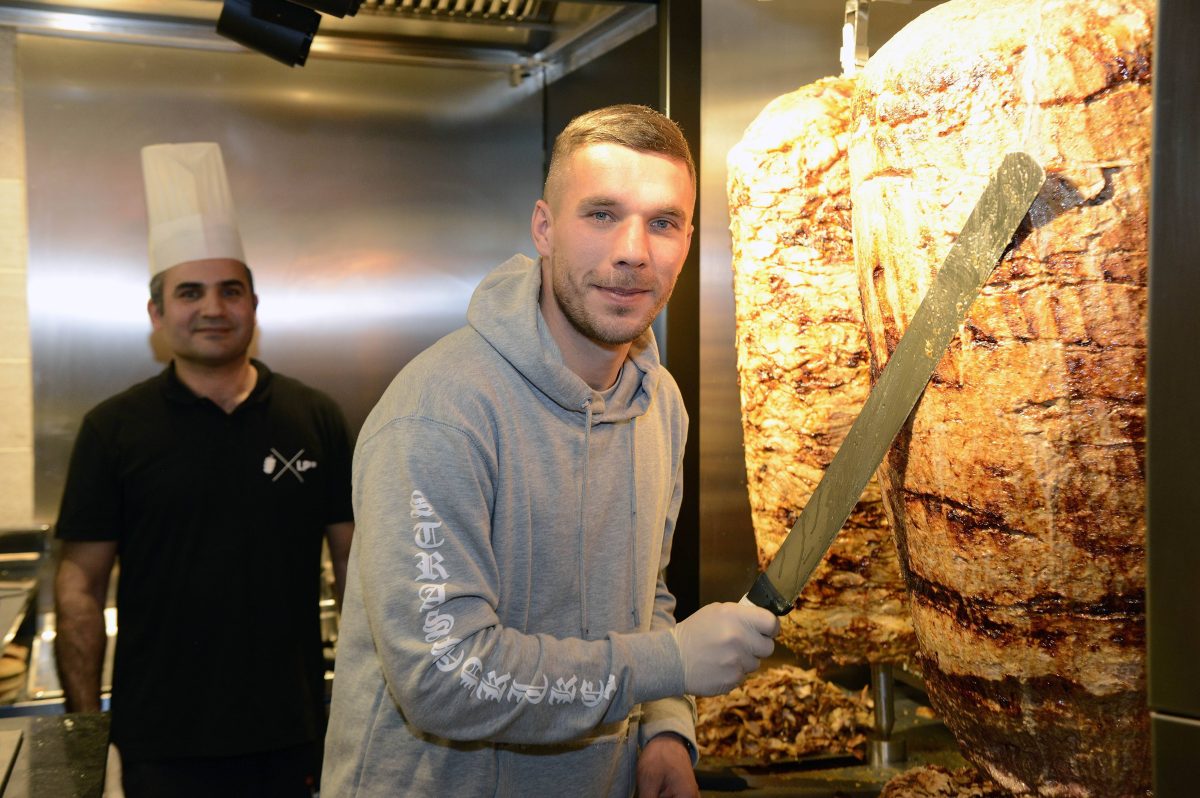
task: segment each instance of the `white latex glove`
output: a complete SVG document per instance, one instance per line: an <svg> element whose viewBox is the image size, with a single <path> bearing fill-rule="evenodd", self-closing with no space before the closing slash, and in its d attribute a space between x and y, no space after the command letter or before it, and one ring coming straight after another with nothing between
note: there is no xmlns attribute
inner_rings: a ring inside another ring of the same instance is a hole
<svg viewBox="0 0 1200 798"><path fill-rule="evenodd" d="M707 604L678 625L672 630L684 664L684 692L697 696L711 696L726 693L757 668L761 659L770 655L774 649L774 637L779 633L779 619L769 611L748 603L726 603Z"/></svg>

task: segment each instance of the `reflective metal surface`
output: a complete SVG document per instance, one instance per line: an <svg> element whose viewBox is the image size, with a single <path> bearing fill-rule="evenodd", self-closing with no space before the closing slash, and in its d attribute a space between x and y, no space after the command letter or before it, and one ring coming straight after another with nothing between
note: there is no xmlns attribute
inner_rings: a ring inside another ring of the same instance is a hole
<svg viewBox="0 0 1200 798"><path fill-rule="evenodd" d="M1196 534L1195 492L1200 473L1200 418L1195 411L1200 387L1200 324L1196 314L1200 285L1195 266L1200 233L1195 221L1200 212L1200 161L1196 133L1200 104L1195 87L1200 78L1200 66L1193 54L1200 31L1200 7L1186 0L1159 0L1155 44L1150 236L1149 347L1147 378L1147 570L1148 698L1152 713L1153 789L1157 798L1182 798L1197 795L1196 754L1200 749L1200 639L1195 611L1200 604L1200 538Z"/></svg>
<svg viewBox="0 0 1200 798"><path fill-rule="evenodd" d="M516 82L533 75L536 82L550 82L604 54L655 25L656 5L645 0L592 2L586 0L376 0L366 0L354 17L321 16L310 50L313 57L498 71ZM21 32L113 42L244 52L243 47L215 31L223 0L24 0L18 3L0 2L0 24L15 27Z"/></svg>
<svg viewBox="0 0 1200 798"><path fill-rule="evenodd" d="M30 239L28 282L35 394L36 520L53 523L71 445L84 412L102 399L162 369L146 312L148 274L145 211L138 149L148 143L213 139L221 143L260 302L256 353L272 368L324 389L341 404L354 431L398 369L417 352L462 323L470 293L485 271L517 251L533 254L527 216L540 192L542 161L541 100L533 87L511 87L506 76L470 70L429 69L323 60L294 71L257 55L114 44L21 35L18 39L26 124Z"/></svg>

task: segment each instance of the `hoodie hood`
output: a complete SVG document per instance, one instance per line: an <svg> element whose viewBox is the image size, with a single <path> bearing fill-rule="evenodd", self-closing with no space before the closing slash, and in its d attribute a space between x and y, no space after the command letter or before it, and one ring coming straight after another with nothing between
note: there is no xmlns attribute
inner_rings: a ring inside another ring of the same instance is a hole
<svg viewBox="0 0 1200 798"><path fill-rule="evenodd" d="M593 423L632 419L645 413L658 381L661 367L655 336L649 328L633 342L614 390L605 394L596 391L567 367L537 304L541 289L541 263L519 253L491 272L475 290L468 307L467 321L506 361L551 401L568 411L586 414L590 406Z"/></svg>

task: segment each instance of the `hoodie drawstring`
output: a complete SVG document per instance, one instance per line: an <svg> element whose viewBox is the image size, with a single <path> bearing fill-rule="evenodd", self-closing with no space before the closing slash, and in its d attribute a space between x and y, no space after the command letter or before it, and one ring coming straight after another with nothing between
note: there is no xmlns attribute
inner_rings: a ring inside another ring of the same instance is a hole
<svg viewBox="0 0 1200 798"><path fill-rule="evenodd" d="M590 460L590 436L593 420L593 407L590 399L584 401L583 406L586 412L585 427L583 442L582 475L580 482L578 522L577 526L578 572L580 595L580 628L586 640L589 634L585 553L586 526L585 509L587 504ZM629 454L629 466L627 470L630 500L629 512L630 518L628 529L630 553L629 563L632 591L630 609L634 629L640 629L640 614L637 604L637 596L639 581L636 531L637 527L636 432L637 417L633 417L627 425L627 446Z"/></svg>
<svg viewBox="0 0 1200 798"><path fill-rule="evenodd" d="M635 417L629 422L629 445L630 461L628 470L630 490L630 524L629 528L631 557L629 558L633 589L631 610L633 618L634 629L640 629L640 620L637 597L639 584L638 575L638 552L636 536L637 522L637 481L635 477L636 457L636 428L637 418Z"/></svg>
<svg viewBox="0 0 1200 798"><path fill-rule="evenodd" d="M584 401L584 407L586 411L582 479L580 480L579 519L577 530L578 560L578 575L580 591L580 626L584 639L588 639L586 573L586 568L584 559L585 547L585 520L584 516L586 504L589 468L590 436L593 414L591 398Z"/></svg>

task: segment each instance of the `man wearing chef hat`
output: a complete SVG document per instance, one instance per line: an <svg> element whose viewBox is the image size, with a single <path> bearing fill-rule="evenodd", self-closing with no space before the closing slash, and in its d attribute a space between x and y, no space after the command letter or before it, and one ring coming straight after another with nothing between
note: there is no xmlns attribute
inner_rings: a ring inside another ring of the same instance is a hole
<svg viewBox="0 0 1200 798"><path fill-rule="evenodd" d="M322 793L339 798L410 796L594 796L658 798L696 796L694 707L686 696L728 692L772 652L779 621L766 609L727 602L706 605L677 625L665 576L682 495L682 461L688 421L678 386L660 362L651 324L668 300L690 246L696 182L689 146L675 123L646 106L621 105L589 112L573 120L556 140L543 195L534 205L530 230L539 260L517 254L485 276L470 301L466 324L407 363L366 420L357 442L354 470L357 534L349 565Z"/></svg>
<svg viewBox="0 0 1200 798"><path fill-rule="evenodd" d="M69 711L98 711L105 640L104 610L112 567L119 562L117 597L119 627L113 669L111 740L120 752L127 796L310 796L318 783L324 722L324 667L318 613L321 540L327 538L340 590L352 532L349 433L333 400L249 357L258 301L243 251L219 146L213 142L145 146L142 157L150 230L151 322L173 355L163 372L101 403L86 415L75 443L56 530L63 547L56 578L57 661Z"/></svg>

